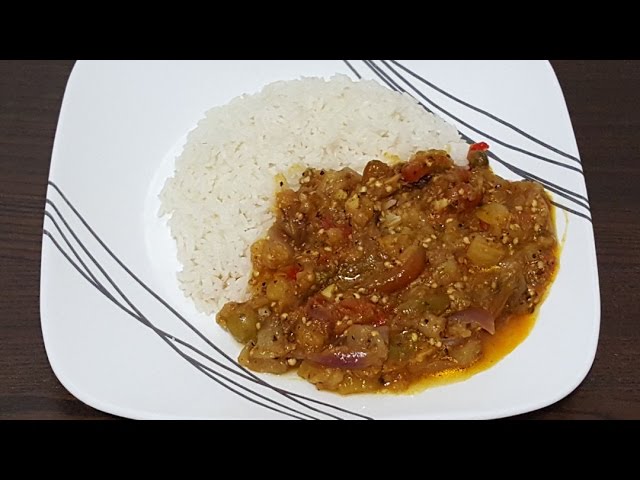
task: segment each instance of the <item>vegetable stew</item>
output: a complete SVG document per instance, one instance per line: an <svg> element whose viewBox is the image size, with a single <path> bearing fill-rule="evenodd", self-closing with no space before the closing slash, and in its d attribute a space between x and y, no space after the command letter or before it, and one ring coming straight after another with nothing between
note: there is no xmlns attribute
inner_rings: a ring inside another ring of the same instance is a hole
<svg viewBox="0 0 640 480"><path fill-rule="evenodd" d="M409 161L391 165L378 160L369 161L362 174L347 168L339 171L306 169L296 191L283 184L276 198L276 219L267 236L251 246L253 273L250 281L251 299L244 303L228 303L217 315L218 322L244 345L238 361L253 371L281 374L293 370L320 389L346 394L381 391L404 391L421 380L453 370L466 370L479 363L494 338L501 336L507 323L527 322L553 280L557 265L557 243L551 201L541 185L531 182L510 182L494 174L488 164L485 144L476 144L469 149L469 167L456 167L446 152L434 150L416 153Z"/></svg>

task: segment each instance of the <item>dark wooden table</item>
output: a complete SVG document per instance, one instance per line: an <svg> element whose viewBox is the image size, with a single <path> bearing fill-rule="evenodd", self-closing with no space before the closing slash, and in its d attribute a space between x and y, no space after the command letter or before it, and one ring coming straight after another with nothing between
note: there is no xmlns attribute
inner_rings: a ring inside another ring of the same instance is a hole
<svg viewBox="0 0 640 480"><path fill-rule="evenodd" d="M583 160L592 207L598 255L602 304L602 324L598 352L593 368L584 382L573 394L553 406L520 417L532 419L640 419L640 232L640 77L640 61L554 61L553 65L565 93ZM54 376L47 359L40 330L39 297L40 254L44 199L51 152L60 105L73 61L1 61L0 66L0 419L109 419L113 417L84 405L65 390Z"/></svg>

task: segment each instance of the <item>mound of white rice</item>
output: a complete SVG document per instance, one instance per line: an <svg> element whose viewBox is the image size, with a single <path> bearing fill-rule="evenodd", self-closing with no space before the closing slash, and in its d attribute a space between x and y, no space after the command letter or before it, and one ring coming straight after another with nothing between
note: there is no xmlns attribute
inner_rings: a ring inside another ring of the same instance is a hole
<svg viewBox="0 0 640 480"><path fill-rule="evenodd" d="M225 106L213 108L190 134L183 152L176 162L175 174L167 182L161 194L161 215L170 214L169 227L177 243L178 257L184 268L178 275L182 290L205 313L212 313L228 301L240 301L246 298L248 276L251 270L250 245L265 233L273 220L272 209L276 185L275 176L283 172L293 187L305 167L340 169L347 166L359 171L372 159L395 155L404 160L417 151L432 148L448 150L456 161L464 164L468 145L461 140L455 127L428 113L412 97L394 92L373 81L354 82L341 75L328 80L313 78L269 84L257 95L238 97Z"/></svg>

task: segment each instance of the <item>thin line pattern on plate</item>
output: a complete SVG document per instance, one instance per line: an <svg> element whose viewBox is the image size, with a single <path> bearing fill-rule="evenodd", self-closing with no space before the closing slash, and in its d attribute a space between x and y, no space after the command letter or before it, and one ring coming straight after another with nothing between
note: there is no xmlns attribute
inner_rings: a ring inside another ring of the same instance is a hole
<svg viewBox="0 0 640 480"><path fill-rule="evenodd" d="M373 419L368 416L345 408L273 386L252 372L246 369L211 341L136 275L111 250L54 182L49 180L50 192L46 201L45 218L54 228L44 228L43 233L76 271L91 285L122 311L155 333L180 356L212 380L223 387L258 406L271 410L293 419ZM95 239L109 257L136 283L149 295L163 306L175 318L201 338L216 353L208 354L186 341L155 326L123 291L106 270L106 265L101 264L80 237L80 233L73 229L58 204L51 199L53 191L60 195L62 205L66 205L83 226L87 233ZM250 382L250 386L242 384L221 372L184 352L177 346L181 346L207 360L238 378ZM265 393L276 394L281 400L269 397ZM98 280L98 273L106 280ZM217 360L213 355L221 356L222 360ZM76 247L84 253L85 260ZM90 261L95 269L89 268ZM69 236L75 241L75 248ZM256 389L263 388L263 394ZM289 405L281 403L288 400ZM115 293L109 290L108 284ZM314 416L318 414L324 417Z"/></svg>
<svg viewBox="0 0 640 480"><path fill-rule="evenodd" d="M550 159L505 142L492 135L478 129L433 101L427 94L402 74L399 69L418 79L425 85L438 91L466 108L471 109L507 127L526 138L549 150L574 162L580 163L578 158L546 143L505 120L501 119L497 116L456 97L430 82L400 63L394 60L389 61L381 60L379 64L372 60L361 60L368 69L385 85L392 90L412 96L429 113L439 115L434 109L448 116L472 131L507 148L529 156L536 160L540 160L583 176L582 169L559 161ZM536 181L542 184L546 189L576 205L575 209L557 201L551 201L555 206L586 220L592 222L590 215L590 209L587 197L527 171L504 160L495 153L490 151L489 157L523 179ZM359 72L355 65L347 60L343 60L349 69L359 80L364 76ZM477 143L474 139L459 128L459 132L464 140L470 143ZM584 209L589 213L580 212L577 207ZM403 87L398 81L402 82L410 91ZM394 68L390 62L400 68Z"/></svg>
<svg viewBox="0 0 640 480"><path fill-rule="evenodd" d="M49 181L50 191L46 201L45 216L54 229L43 228L43 233L81 277L124 313L152 331L179 356L199 371L222 387L257 406L273 411L291 419L344 419L348 418L373 419L366 415L273 386L242 366L213 343L138 277L120 260L96 233L54 182ZM435 103L403 74L399 70L412 77L422 84L437 91L463 106L479 113L507 127L531 141L577 164L581 164L578 158L546 143L514 125L447 92L397 61L380 61L381 65L369 60L361 60L389 89L409 94L428 112L435 113L425 103L457 121L474 132L498 144L536 159L583 175L581 168L542 156L505 142L472 126ZM140 285L144 291L168 310L175 319L179 320L203 340L215 352L210 355L190 343L155 326L123 291L107 272L68 223L57 204L49 198L54 190L85 229L124 272ZM507 162L490 151L490 158L506 167L521 178L538 181L551 191L589 212L587 197L555 184ZM590 216L554 201L554 205L591 222ZM352 63L344 59L344 63L359 80L363 76ZM220 371L187 354L186 350L215 365ZM471 143L476 143L468 134L460 132L463 139ZM74 246L69 235L85 255L85 261ZM405 89L398 80L412 90L415 95ZM270 393L277 396L280 400L266 396ZM98 271L105 280L98 279ZM213 355L222 356L221 360L216 359ZM249 382L249 386L239 381ZM93 270L89 263L99 271Z"/></svg>

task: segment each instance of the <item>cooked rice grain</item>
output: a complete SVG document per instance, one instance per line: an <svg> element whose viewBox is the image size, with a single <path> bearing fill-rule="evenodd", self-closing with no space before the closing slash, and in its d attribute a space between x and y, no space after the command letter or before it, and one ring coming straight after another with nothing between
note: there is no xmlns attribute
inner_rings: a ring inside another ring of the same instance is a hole
<svg viewBox="0 0 640 480"><path fill-rule="evenodd" d="M299 175L306 167L340 169L347 166L360 171L369 160L397 155L404 160L420 149L436 148L449 150L456 161L464 163L468 147L461 139L455 127L428 113L410 96L394 92L373 81L353 81L341 74L329 80L314 78L276 82L265 87L259 94L236 97L229 104L211 109L190 134L182 153L176 161L174 176L168 179L160 195L162 204L160 215L171 215L168 224L177 244L178 258L184 269L177 275L182 289L201 311L211 314L228 301L240 301L246 298L246 286L251 269L250 248L252 243L266 232L273 219L272 208L277 175L282 172L291 186L296 187Z"/></svg>

